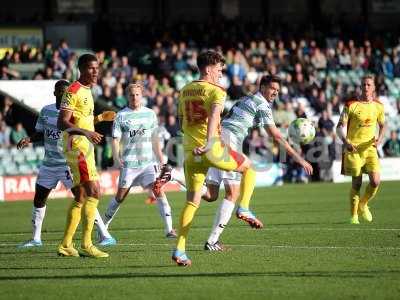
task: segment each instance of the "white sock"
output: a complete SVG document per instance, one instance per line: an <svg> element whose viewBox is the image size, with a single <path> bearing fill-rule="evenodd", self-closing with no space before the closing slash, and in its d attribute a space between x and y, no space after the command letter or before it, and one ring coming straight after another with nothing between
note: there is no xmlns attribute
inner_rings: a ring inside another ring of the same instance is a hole
<svg viewBox="0 0 400 300"><path fill-rule="evenodd" d="M173 229L172 226L172 217L171 208L166 197L165 196L163 197L157 197L157 203L159 210L160 215L164 222L165 226L165 232L168 233Z"/></svg>
<svg viewBox="0 0 400 300"><path fill-rule="evenodd" d="M33 236L33 240L38 241L42 240L41 239L41 233L42 225L46 210L46 206L45 206L41 208L33 207L32 216Z"/></svg>
<svg viewBox="0 0 400 300"><path fill-rule="evenodd" d="M116 201L115 197L110 200L107 210L105 213L104 217L103 221L104 219L105 228L106 226L107 230L111 222L118 210L120 206L120 202Z"/></svg>
<svg viewBox="0 0 400 300"><path fill-rule="evenodd" d="M101 216L97 208L96 209L95 220L95 224L100 235L101 235L101 239L107 238L111 238L112 237L108 231L106 226L105 225Z"/></svg>
<svg viewBox="0 0 400 300"><path fill-rule="evenodd" d="M225 227L228 223L230 219L235 206L235 203L224 198L216 214L212 231L208 239L208 243L213 244L219 240L219 238L223 231Z"/></svg>

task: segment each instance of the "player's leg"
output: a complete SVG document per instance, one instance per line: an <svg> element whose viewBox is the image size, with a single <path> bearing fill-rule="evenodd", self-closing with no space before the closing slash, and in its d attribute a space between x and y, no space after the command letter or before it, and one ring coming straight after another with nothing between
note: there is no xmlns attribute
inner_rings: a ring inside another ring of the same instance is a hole
<svg viewBox="0 0 400 300"><path fill-rule="evenodd" d="M378 190L380 183L380 173L378 172L372 172L368 174L369 176L369 184L366 186L365 191L362 197L361 198L359 205L359 210L363 219L369 222L371 222L373 218L369 208L368 203L372 198L374 198Z"/></svg>
<svg viewBox="0 0 400 300"><path fill-rule="evenodd" d="M227 171L234 171L242 173L242 178L241 180L239 206L244 210L249 210L249 204L255 185L256 174L254 170L251 166L251 162L247 156L241 153L234 150L228 146L223 146L219 140L212 145L211 150L204 155L211 166Z"/></svg>
<svg viewBox="0 0 400 300"><path fill-rule="evenodd" d="M167 238L176 238L176 233L173 227L172 222L172 212L169 203L165 194L162 190L162 183L159 187L160 181L164 182L164 176L172 171L166 166L162 167L168 169L159 171L161 176L157 177L157 166L151 165L145 168L135 179L131 185L136 186L137 185L150 192L148 193L153 195L156 200L160 215L162 219L165 226L165 234ZM171 178L171 174L170 173L165 179L167 183Z"/></svg>
<svg viewBox="0 0 400 300"><path fill-rule="evenodd" d="M235 205L235 203L239 196L240 190L240 181L237 181L225 179L224 182L225 192L225 196L220 205L216 213L212 230L204 247L205 250L212 251L222 251L226 250L226 249L219 240L222 233L224 229L228 223L232 215Z"/></svg>
<svg viewBox="0 0 400 300"><path fill-rule="evenodd" d="M219 195L219 191L220 185L222 181L222 176L221 178L222 171L216 168L211 167L208 170L206 178L206 188L202 193L202 199L208 202L213 202L217 200Z"/></svg>
<svg viewBox="0 0 400 300"><path fill-rule="evenodd" d="M350 223L353 224L359 224L358 215L358 210L360 195L360 191L362 183L362 176L353 176L352 179L352 185L350 191L350 208L351 216Z"/></svg>
<svg viewBox="0 0 400 300"><path fill-rule="evenodd" d="M343 155L342 162L342 174L349 176L352 176L352 184L349 195L350 201L350 210L351 214L350 223L353 224L359 224L358 215L358 209L360 197L360 191L362 183L362 173L361 169L364 164L364 160L363 159L358 152L351 152L345 151Z"/></svg>
<svg viewBox="0 0 400 300"><path fill-rule="evenodd" d="M85 191L83 187L79 185L77 185L70 190L74 193L74 198L71 202L67 212L67 216L66 225L62 242L58 248L58 255L63 256L79 256L78 251L74 247L73 242L73 238L81 219L81 212L85 199Z"/></svg>
<svg viewBox="0 0 400 300"><path fill-rule="evenodd" d="M80 254L84 256L96 258L105 258L109 256L108 253L101 251L94 246L92 242L92 233L94 225L96 213L100 195L100 188L98 180L90 180L82 183L86 196L82 210L82 230L81 249ZM98 176L93 176L94 178Z"/></svg>
<svg viewBox="0 0 400 300"><path fill-rule="evenodd" d="M185 252L187 238L194 216L200 204L202 192L202 188L208 168L208 166L195 161L193 156L189 153L189 158L185 159L184 165L185 179L187 187L186 198L186 204L181 213L176 248L172 255L172 259L180 266L187 266L191 264L191 260L187 256Z"/></svg>
<svg viewBox="0 0 400 300"><path fill-rule="evenodd" d="M372 220L372 215L370 211L368 206L368 202L375 196L378 190L380 183L380 166L379 159L377 153L376 148L372 147L367 150L366 154L364 170L368 173L369 177L369 183L366 187L363 195L360 200L359 208L361 215L366 221L371 222Z"/></svg>
<svg viewBox="0 0 400 300"><path fill-rule="evenodd" d="M33 230L32 239L18 246L24 248L27 247L33 247L42 246L41 236L41 232L44 216L45 218L46 206L46 201L51 190L37 183L35 188L35 192L33 204L32 217L32 228Z"/></svg>

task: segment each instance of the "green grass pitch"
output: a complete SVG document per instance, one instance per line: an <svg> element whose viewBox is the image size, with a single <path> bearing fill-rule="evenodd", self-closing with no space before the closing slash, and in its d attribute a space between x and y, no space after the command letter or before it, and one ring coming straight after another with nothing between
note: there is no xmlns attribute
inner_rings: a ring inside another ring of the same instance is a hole
<svg viewBox="0 0 400 300"><path fill-rule="evenodd" d="M0 299L208 299L400 299L400 213L399 182L385 182L371 205L374 221L368 224L363 222L359 225L349 225L348 184L327 184L287 185L280 187L256 189L252 206L266 226L263 230L253 230L241 221L233 217L221 240L231 247L231 251L220 253L204 252L203 245L208 236L219 201L211 204L203 203L196 216L189 238L188 253L194 262L191 268L175 267L170 257L175 241L165 239L157 207L144 204L145 195L132 195L126 200L112 224L111 231L120 244L108 249L111 257L107 259L69 258L59 258L56 254L56 248L62 237L68 200L49 200L47 208L47 214L43 227L43 248L21 250L16 248L19 243L31 238L31 202L0 203ZM176 226L184 201L184 193L169 193L168 196L172 207ZM109 197L103 197L99 209L104 213Z"/></svg>

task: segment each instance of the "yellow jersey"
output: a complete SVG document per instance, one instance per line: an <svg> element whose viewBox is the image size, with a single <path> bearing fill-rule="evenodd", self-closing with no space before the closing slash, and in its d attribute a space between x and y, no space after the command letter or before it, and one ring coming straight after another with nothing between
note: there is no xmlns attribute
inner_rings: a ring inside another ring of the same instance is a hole
<svg viewBox="0 0 400 300"><path fill-rule="evenodd" d="M205 146L207 141L207 134L208 116L211 110L212 104L218 104L223 106L226 96L226 91L221 87L206 81L198 80L185 85L180 92L178 103L178 112L182 125L182 129L184 134L183 141L184 151L191 151L197 147ZM216 132L214 136L219 135Z"/></svg>
<svg viewBox="0 0 400 300"><path fill-rule="evenodd" d="M384 108L383 104L376 100L374 101L362 101L357 100L353 101L348 101L343 110L339 122L346 126L347 123L347 138L352 145L357 146L361 146L366 148L374 143L377 124L381 124L385 123Z"/></svg>
<svg viewBox="0 0 400 300"><path fill-rule="evenodd" d="M94 103L91 91L89 87L83 85L77 81L75 81L69 86L67 90L64 94L61 102L60 109L73 111L73 113L71 122L78 128L80 128L91 131L94 131ZM85 136L74 135L74 145L79 147L79 144L82 143L87 144L88 140ZM69 134L64 130L64 146L67 145L68 139Z"/></svg>

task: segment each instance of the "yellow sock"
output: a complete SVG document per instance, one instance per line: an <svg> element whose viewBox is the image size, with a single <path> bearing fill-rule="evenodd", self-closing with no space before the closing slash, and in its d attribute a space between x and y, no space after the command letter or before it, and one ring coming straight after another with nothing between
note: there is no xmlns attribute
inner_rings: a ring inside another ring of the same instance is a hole
<svg viewBox="0 0 400 300"><path fill-rule="evenodd" d="M81 217L81 212L82 204L74 200L73 199L68 210L66 226L63 239L62 244L65 247L70 247L72 244L72 240L80 221Z"/></svg>
<svg viewBox="0 0 400 300"><path fill-rule="evenodd" d="M82 239L81 244L82 248L88 248L93 245L92 244L92 239L91 239L95 218L96 209L99 201L98 199L91 197L87 197L84 206L83 204L82 215Z"/></svg>
<svg viewBox="0 0 400 300"><path fill-rule="evenodd" d="M176 248L180 251L185 251L185 248L187 236L194 216L196 211L198 208L198 206L192 202L187 202L181 214L179 231L178 233L177 244Z"/></svg>
<svg viewBox="0 0 400 300"><path fill-rule="evenodd" d="M368 184L365 189L364 195L361 198L360 203L363 205L367 205L370 200L375 196L378 190L379 186L375 187L373 187L369 184Z"/></svg>
<svg viewBox="0 0 400 300"><path fill-rule="evenodd" d="M248 209L249 207L250 200L254 190L256 177L256 172L251 168L250 168L243 172L241 181L240 192L241 197L240 199L239 206L243 208Z"/></svg>
<svg viewBox="0 0 400 300"><path fill-rule="evenodd" d="M359 191L355 190L356 189L351 188L350 193L350 200L351 216L357 216L358 214L358 208L360 195Z"/></svg>

